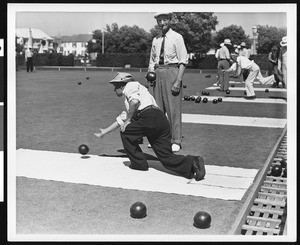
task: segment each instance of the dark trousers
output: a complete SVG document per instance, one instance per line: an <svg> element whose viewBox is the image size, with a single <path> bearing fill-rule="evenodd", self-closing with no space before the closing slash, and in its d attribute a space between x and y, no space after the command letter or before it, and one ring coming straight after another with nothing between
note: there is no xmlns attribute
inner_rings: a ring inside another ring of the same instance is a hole
<svg viewBox="0 0 300 245"><path fill-rule="evenodd" d="M146 136L151 146L157 157L164 167L186 178L190 179L193 177L192 172L192 166L195 156L189 156L177 155L172 152L171 143L171 138L170 125L168 120L164 113L159 109L152 109L154 108L143 111L140 115L136 116L126 128L124 132L121 132L121 137L123 145L131 162L131 167L142 170L148 170L148 165L147 160L138 143L138 139Z"/></svg>
<svg viewBox="0 0 300 245"><path fill-rule="evenodd" d="M33 58L32 57L28 57L27 60L26 64L27 72L31 71L32 73L33 69Z"/></svg>

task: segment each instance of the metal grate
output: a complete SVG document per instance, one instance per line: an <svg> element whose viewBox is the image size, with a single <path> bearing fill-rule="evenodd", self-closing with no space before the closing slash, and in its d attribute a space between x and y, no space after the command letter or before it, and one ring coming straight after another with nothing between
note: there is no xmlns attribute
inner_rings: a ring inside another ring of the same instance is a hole
<svg viewBox="0 0 300 245"><path fill-rule="evenodd" d="M284 232L286 219L287 205L287 177L286 172L287 166L283 167L280 176L276 177L271 175L272 166L281 165L281 159L287 159L287 138L285 134L282 141L272 162L269 169L264 181L263 181L257 196L254 200L250 211L247 215L246 219L245 224L242 225L241 234L244 235L282 235Z"/></svg>

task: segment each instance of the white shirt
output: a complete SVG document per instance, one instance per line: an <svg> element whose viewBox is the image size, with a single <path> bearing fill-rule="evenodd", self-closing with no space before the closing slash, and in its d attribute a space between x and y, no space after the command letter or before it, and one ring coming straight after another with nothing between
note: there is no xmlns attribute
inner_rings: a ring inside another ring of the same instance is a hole
<svg viewBox="0 0 300 245"><path fill-rule="evenodd" d="M27 57L32 57L33 55L32 51L30 49L26 49L25 52L25 59L29 58Z"/></svg>
<svg viewBox="0 0 300 245"><path fill-rule="evenodd" d="M237 64L243 69L249 69L253 68L257 69L256 68L255 64L253 60L250 60L244 56L238 56L237 58L237 62L232 63L234 64L229 68L232 72L233 71L237 69Z"/></svg>
<svg viewBox="0 0 300 245"><path fill-rule="evenodd" d="M167 32L165 36L164 57L164 64L169 64L176 63L188 65L188 56L187 52L182 35L174 31L170 28L168 32ZM163 38L161 34L159 35L153 39L152 44L150 56L150 60L148 70L153 72L155 64L159 64L159 59L161 48L161 46Z"/></svg>
<svg viewBox="0 0 300 245"><path fill-rule="evenodd" d="M138 110L141 110L148 106L152 105L157 106L157 104L154 98L150 93L147 88L136 81L132 81L127 83L123 90L123 94L125 98L124 102L127 111L129 110L129 104L131 100L135 99L139 101L140 103ZM117 121L120 126L124 124L124 122L127 118L127 112L124 111L116 118Z"/></svg>

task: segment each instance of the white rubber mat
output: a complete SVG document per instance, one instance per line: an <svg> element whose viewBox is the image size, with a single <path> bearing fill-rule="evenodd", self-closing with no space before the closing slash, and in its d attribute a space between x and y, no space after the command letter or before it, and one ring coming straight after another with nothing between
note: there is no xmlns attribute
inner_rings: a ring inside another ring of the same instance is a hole
<svg viewBox="0 0 300 245"><path fill-rule="evenodd" d="M257 169L247 169L206 165L206 171L207 173L204 180L198 182L179 176L172 174L167 170L157 161L149 161L149 171L138 171L128 168L129 158L113 157L106 157L94 155L81 156L79 153L66 153L47 151L42 151L23 149L16 150L17 157L16 176L22 176L30 178L59 181L119 188L147 191L180 194L185 195L200 196L210 198L217 198L225 200L241 200L247 190L251 185L258 171Z"/></svg>
<svg viewBox="0 0 300 245"><path fill-rule="evenodd" d="M199 114L182 114L182 122L185 123L207 124L222 125L240 126L257 127L279 128L284 128L286 124L286 119L271 118L251 117L228 116L209 115Z"/></svg>

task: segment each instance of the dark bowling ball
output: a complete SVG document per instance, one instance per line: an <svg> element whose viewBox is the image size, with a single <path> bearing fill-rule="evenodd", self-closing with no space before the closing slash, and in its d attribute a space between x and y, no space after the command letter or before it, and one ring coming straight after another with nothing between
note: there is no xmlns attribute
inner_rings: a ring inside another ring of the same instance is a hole
<svg viewBox="0 0 300 245"><path fill-rule="evenodd" d="M285 178L287 177L287 169L286 167L283 171L282 177Z"/></svg>
<svg viewBox="0 0 300 245"><path fill-rule="evenodd" d="M195 101L196 97L195 99L195 96L190 96L191 101Z"/></svg>
<svg viewBox="0 0 300 245"><path fill-rule="evenodd" d="M195 101L195 103L200 103L201 102L201 98L202 97L198 96Z"/></svg>
<svg viewBox="0 0 300 245"><path fill-rule="evenodd" d="M244 91L244 95L247 95L247 93L248 92Z"/></svg>
<svg viewBox="0 0 300 245"><path fill-rule="evenodd" d="M210 75L205 75L206 78L210 78L212 76Z"/></svg>
<svg viewBox="0 0 300 245"><path fill-rule="evenodd" d="M78 85L81 85L81 82L78 82Z"/></svg>
<svg viewBox="0 0 300 245"><path fill-rule="evenodd" d="M198 228L203 229L210 227L211 221L211 217L209 213L202 211L200 211L196 213L194 217L194 221L193 225Z"/></svg>
<svg viewBox="0 0 300 245"><path fill-rule="evenodd" d="M183 85L183 88L187 88L187 86L185 85Z"/></svg>
<svg viewBox="0 0 300 245"><path fill-rule="evenodd" d="M187 101L190 101L191 99L191 97L189 96L187 96Z"/></svg>
<svg viewBox="0 0 300 245"><path fill-rule="evenodd" d="M265 89L265 92L268 93L269 91L269 89Z"/></svg>
<svg viewBox="0 0 300 245"><path fill-rule="evenodd" d="M211 94L207 91L205 93L205 95L209 96L207 95Z"/></svg>
<svg viewBox="0 0 300 245"><path fill-rule="evenodd" d="M235 84L231 84L231 87L235 87Z"/></svg>
<svg viewBox="0 0 300 245"><path fill-rule="evenodd" d="M188 100L188 96L186 94L184 97L184 100Z"/></svg>
<svg viewBox="0 0 300 245"><path fill-rule="evenodd" d="M208 101L207 97L206 99L205 97L203 100L203 103L207 103Z"/></svg>
<svg viewBox="0 0 300 245"><path fill-rule="evenodd" d="M147 81L152 82L154 82L156 79L156 73L151 71L147 73L146 76Z"/></svg>
<svg viewBox="0 0 300 245"><path fill-rule="evenodd" d="M274 165L271 170L271 175L276 177L281 176L282 170L282 169L281 165Z"/></svg>
<svg viewBox="0 0 300 245"><path fill-rule="evenodd" d="M282 159L280 162L280 163L282 167L282 168L286 168L287 164L287 163L286 159Z"/></svg>
<svg viewBox="0 0 300 245"><path fill-rule="evenodd" d="M217 99L213 99L213 103L215 104L219 101Z"/></svg>
<svg viewBox="0 0 300 245"><path fill-rule="evenodd" d="M147 216L147 209L145 205L141 202L135 202L130 208L130 214L132 218L143 218Z"/></svg>
<svg viewBox="0 0 300 245"><path fill-rule="evenodd" d="M222 98L220 96L218 99L218 102L222 102Z"/></svg>
<svg viewBox="0 0 300 245"><path fill-rule="evenodd" d="M89 77L86 77L87 80L89 80Z"/></svg>
<svg viewBox="0 0 300 245"><path fill-rule="evenodd" d="M226 94L230 94L230 90L226 90Z"/></svg>
<svg viewBox="0 0 300 245"><path fill-rule="evenodd" d="M87 145L83 144L79 146L78 149L79 153L83 155L86 155L89 151L89 149Z"/></svg>
<svg viewBox="0 0 300 245"><path fill-rule="evenodd" d="M206 95L206 91L202 91L202 95Z"/></svg>

